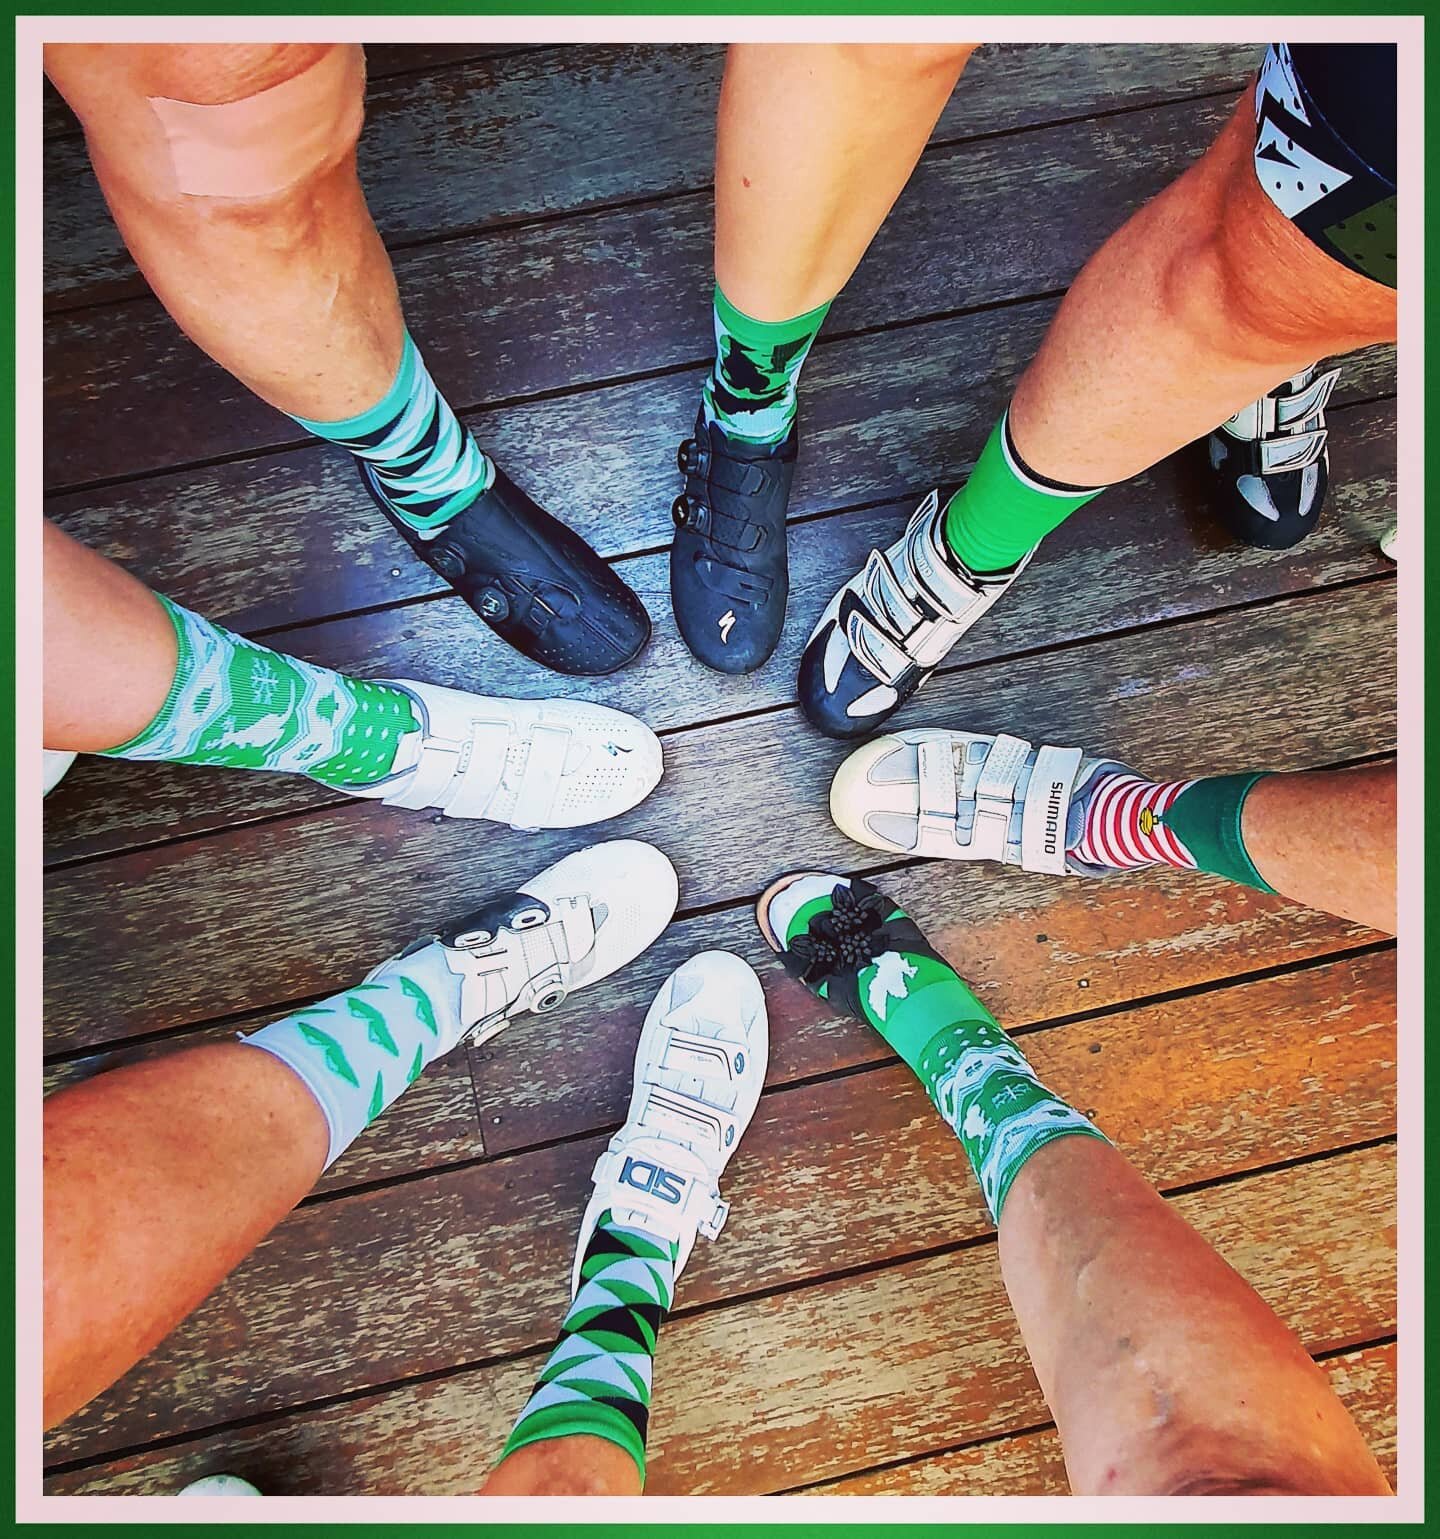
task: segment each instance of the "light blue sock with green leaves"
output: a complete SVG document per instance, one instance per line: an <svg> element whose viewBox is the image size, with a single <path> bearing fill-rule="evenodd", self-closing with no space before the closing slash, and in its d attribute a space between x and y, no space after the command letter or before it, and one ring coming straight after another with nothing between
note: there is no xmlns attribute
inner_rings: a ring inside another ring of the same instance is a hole
<svg viewBox="0 0 1440 1539"><path fill-rule="evenodd" d="M450 968L437 941L387 962L364 982L239 1039L280 1059L302 1079L321 1107L330 1133L326 1168L436 1059L454 1048L466 1033L460 1017L461 977Z"/></svg>

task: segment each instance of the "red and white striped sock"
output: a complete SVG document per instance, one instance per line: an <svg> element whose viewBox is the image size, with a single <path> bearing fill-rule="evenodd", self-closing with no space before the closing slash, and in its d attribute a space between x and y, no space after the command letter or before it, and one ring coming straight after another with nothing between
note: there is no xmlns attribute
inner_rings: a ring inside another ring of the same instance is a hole
<svg viewBox="0 0 1440 1539"><path fill-rule="evenodd" d="M1098 777L1088 799L1084 829L1070 853L1086 863L1122 869L1133 869L1159 862L1191 870L1198 865L1191 853L1161 821L1165 812L1194 781L1155 783L1130 774L1112 773Z"/></svg>

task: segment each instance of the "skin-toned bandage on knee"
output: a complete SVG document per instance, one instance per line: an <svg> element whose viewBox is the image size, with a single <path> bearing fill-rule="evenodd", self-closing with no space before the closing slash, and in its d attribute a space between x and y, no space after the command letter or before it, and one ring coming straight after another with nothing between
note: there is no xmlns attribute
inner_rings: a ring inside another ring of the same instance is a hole
<svg viewBox="0 0 1440 1539"><path fill-rule="evenodd" d="M191 196L236 199L261 198L278 194L337 161L357 141L363 118L365 67L363 49L356 44L335 47L301 74L246 98L222 104L197 104L160 97L146 98L163 131L178 192Z"/></svg>

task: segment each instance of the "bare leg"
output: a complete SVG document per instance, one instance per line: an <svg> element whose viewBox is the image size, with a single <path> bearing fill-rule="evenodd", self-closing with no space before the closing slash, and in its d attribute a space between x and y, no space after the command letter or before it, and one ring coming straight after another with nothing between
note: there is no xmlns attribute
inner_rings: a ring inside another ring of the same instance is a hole
<svg viewBox="0 0 1440 1539"><path fill-rule="evenodd" d="M641 1485L636 1463L623 1449L603 1438L580 1435L531 1444L514 1451L493 1470L480 1490L481 1495L640 1495Z"/></svg>
<svg viewBox="0 0 1440 1539"><path fill-rule="evenodd" d="M1258 870L1277 891L1294 900L1392 934L1396 931L1396 773L1394 765L1268 776L1256 784L1244 803L1242 829L1248 854Z"/></svg>
<svg viewBox="0 0 1440 1539"><path fill-rule="evenodd" d="M47 520L44 526L44 739L46 748L90 752L113 748L140 733L163 705L177 669L177 645L174 627L153 592L118 565L69 537Z"/></svg>
<svg viewBox="0 0 1440 1539"><path fill-rule="evenodd" d="M729 51L717 118L715 271L719 286L733 304L755 319L777 321L800 315L833 298L845 284L903 188L974 45L789 45L735 44Z"/></svg>
<svg viewBox="0 0 1440 1539"><path fill-rule="evenodd" d="M269 403L294 415L335 421L366 410L382 398L397 374L403 338L403 324L391 264L367 210L356 172L355 148L360 122L357 45L85 45L53 45L46 49L46 72L83 122L96 175L131 254L172 317L201 348ZM253 103L262 93L299 79L332 81L313 100L314 120L334 125L319 161L279 190L235 196L184 191L195 175L177 177L167 136L150 98L185 104ZM339 55L351 58L351 79L339 79Z"/></svg>
<svg viewBox="0 0 1440 1539"><path fill-rule="evenodd" d="M1042 1147L1019 1170L1005 1203L998 1232L1003 1275L1036 1373L1060 1431L1072 1490L1082 1494L1388 1494L1388 1485L1348 1413L1293 1334L1254 1291L1153 1190L1116 1149L1091 1138L1066 1137Z"/></svg>
<svg viewBox="0 0 1440 1539"><path fill-rule="evenodd" d="M44 1419L47 1427L72 1414L154 1348L312 1187L326 1158L328 1132L319 1105L300 1079L276 1057L241 1045L221 1043L118 1069L55 1094L46 1102L44 1134Z"/></svg>
<svg viewBox="0 0 1440 1539"><path fill-rule="evenodd" d="M1132 477L1224 421L1233 412L1324 355L1395 338L1395 291L1350 271L1316 247L1274 207L1256 181L1252 158L1254 130L1252 93L1247 92L1210 152L1108 239L1077 277L1012 400L1010 423L1016 446L1030 468L1045 476L1081 487L1102 486Z"/></svg>

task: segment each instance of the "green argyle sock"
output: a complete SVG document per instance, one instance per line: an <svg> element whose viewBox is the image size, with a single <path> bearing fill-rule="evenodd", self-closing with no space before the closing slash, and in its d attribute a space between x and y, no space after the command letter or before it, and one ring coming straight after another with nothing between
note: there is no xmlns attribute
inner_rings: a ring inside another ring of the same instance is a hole
<svg viewBox="0 0 1440 1539"><path fill-rule="evenodd" d="M1030 470L1019 457L1010 434L1008 410L991 434L970 477L947 504L943 533L948 548L972 571L985 574L1006 571L1071 514L1105 489L1072 486L1052 481Z"/></svg>
<svg viewBox="0 0 1440 1539"><path fill-rule="evenodd" d="M438 942L411 952L387 966L380 976L299 1011L239 1040L282 1059L302 1080L320 1105L330 1133L326 1168L438 1057L450 1051L465 1034L459 1013L461 981L446 962Z"/></svg>
<svg viewBox="0 0 1440 1539"><path fill-rule="evenodd" d="M1266 776L1265 772L1210 777L1196 781L1183 790L1164 813L1164 826L1193 857L1197 868L1272 893L1276 890L1262 877L1246 850L1242 828L1243 806L1254 785Z"/></svg>
<svg viewBox="0 0 1440 1539"><path fill-rule="evenodd" d="M176 672L165 700L151 723L130 741L104 751L107 756L135 760L156 760L298 773L334 787L371 784L392 773L403 737L420 730L410 695L393 686L357 679L273 651L216 625L156 594L175 628L178 650Z"/></svg>
<svg viewBox="0 0 1440 1539"><path fill-rule="evenodd" d="M658 1331L673 1301L677 1246L637 1228L618 1225L609 1209L601 1214L581 1262L579 1287L563 1322L557 1342L505 1447L505 1456L534 1442L582 1434L603 1438L625 1449L635 1460L643 1487L653 1357Z"/></svg>
<svg viewBox="0 0 1440 1539"><path fill-rule="evenodd" d="M829 302L792 319L779 322L760 322L738 311L716 286L714 296L715 364L702 389L705 421L719 424L729 437L760 445L779 444L788 436L796 415L797 387L801 369L829 307Z"/></svg>
<svg viewBox="0 0 1440 1539"><path fill-rule="evenodd" d="M1036 1151L1059 1137L1078 1135L1105 1139L1092 1122L1041 1084L1020 1051L961 977L934 951L901 908L865 881L826 878L789 918L783 937L789 963L822 998L869 1023L910 1067L963 1146L997 1225L1006 1196L1021 1167ZM877 956L853 974L845 957Z"/></svg>
<svg viewBox="0 0 1440 1539"><path fill-rule="evenodd" d="M407 330L396 378L383 398L369 410L338 422L293 418L313 434L346 448L371 466L377 485L397 517L419 532L431 535L476 500L493 482L496 468L435 386Z"/></svg>

